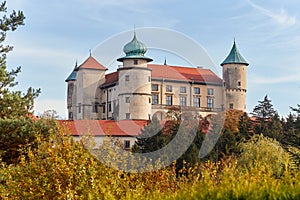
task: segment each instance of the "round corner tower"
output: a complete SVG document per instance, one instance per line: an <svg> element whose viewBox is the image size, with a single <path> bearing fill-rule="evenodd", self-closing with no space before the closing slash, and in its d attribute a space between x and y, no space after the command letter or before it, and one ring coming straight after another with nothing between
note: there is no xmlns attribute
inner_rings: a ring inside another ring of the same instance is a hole
<svg viewBox="0 0 300 200"><path fill-rule="evenodd" d="M221 65L223 69L223 76L224 86L226 98L226 104L225 106L226 110L230 109L234 109L244 111L245 113L246 109L246 94L247 88L246 81L247 69L246 69L249 64L247 62L238 51L235 41L234 42L233 46L229 54L225 60L221 63Z"/></svg>
<svg viewBox="0 0 300 200"><path fill-rule="evenodd" d="M119 120L129 119L140 120L149 120L151 113L151 69L147 67L147 63L153 60L144 56L147 50L146 46L141 42L137 40L135 32L132 40L124 46L123 50L126 55L127 56L117 59L117 61L123 62L123 66L118 69L118 74L119 78L118 81L119 93L118 97L119 105Z"/></svg>

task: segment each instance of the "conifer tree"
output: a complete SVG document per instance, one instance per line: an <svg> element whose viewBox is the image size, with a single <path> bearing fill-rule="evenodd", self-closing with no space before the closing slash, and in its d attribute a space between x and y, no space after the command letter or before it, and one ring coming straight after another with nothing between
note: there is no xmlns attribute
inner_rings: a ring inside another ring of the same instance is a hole
<svg viewBox="0 0 300 200"><path fill-rule="evenodd" d="M8 32L15 31L20 26L24 25L24 15L22 11L13 11L9 15L7 12L6 1L0 3L0 154L1 160L9 164L18 162L20 155L26 152L26 149L37 147L36 136L38 135L47 137L53 128L56 128L55 122L51 121L39 120L32 116L32 112L34 100L40 93L40 89L36 90L30 87L26 93L14 90L14 86L18 84L15 79L22 69L19 67L8 71L6 61L7 55L14 47L4 44Z"/></svg>
<svg viewBox="0 0 300 200"><path fill-rule="evenodd" d="M15 31L19 26L24 25L24 20L25 18L22 11L12 11L12 13L7 16L7 12L6 1L0 4L0 15L2 15L0 19L0 118L12 118L20 116L24 116L30 113L33 107L34 102L34 98L36 98L40 92L40 89L36 90L30 87L24 95L21 91L13 91L12 88L18 84L15 80L16 77L21 70L21 67L17 67L16 69L12 69L11 71L7 70L6 62L7 54L12 51L13 47L8 45L4 45L7 33L10 31Z"/></svg>

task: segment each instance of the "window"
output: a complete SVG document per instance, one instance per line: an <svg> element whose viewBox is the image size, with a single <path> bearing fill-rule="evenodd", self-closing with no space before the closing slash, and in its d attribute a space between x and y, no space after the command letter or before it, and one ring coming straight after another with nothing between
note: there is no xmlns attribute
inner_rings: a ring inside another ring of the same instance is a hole
<svg viewBox="0 0 300 200"><path fill-rule="evenodd" d="M172 85L166 85L166 92L172 92Z"/></svg>
<svg viewBox="0 0 300 200"><path fill-rule="evenodd" d="M124 148L126 149L130 149L130 140L125 140L124 143Z"/></svg>
<svg viewBox="0 0 300 200"><path fill-rule="evenodd" d="M81 103L79 103L78 106L78 113L81 113Z"/></svg>
<svg viewBox="0 0 300 200"><path fill-rule="evenodd" d="M94 113L98 113L98 103L93 103L92 112Z"/></svg>
<svg viewBox="0 0 300 200"><path fill-rule="evenodd" d="M151 78L152 77L148 76L148 82L151 82Z"/></svg>
<svg viewBox="0 0 300 200"><path fill-rule="evenodd" d="M186 106L186 96L180 96L180 106Z"/></svg>
<svg viewBox="0 0 300 200"><path fill-rule="evenodd" d="M238 87L242 86L241 85L241 82L239 80L238 82Z"/></svg>
<svg viewBox="0 0 300 200"><path fill-rule="evenodd" d="M130 119L130 113L126 113L126 119Z"/></svg>
<svg viewBox="0 0 300 200"><path fill-rule="evenodd" d="M158 91L158 84L152 84L152 91Z"/></svg>
<svg viewBox="0 0 300 200"><path fill-rule="evenodd" d="M129 75L126 75L125 77L125 81L129 81Z"/></svg>
<svg viewBox="0 0 300 200"><path fill-rule="evenodd" d="M207 93L208 91L208 95L213 95L214 91L212 88L208 88Z"/></svg>
<svg viewBox="0 0 300 200"><path fill-rule="evenodd" d="M181 88L180 86L180 93L186 93L186 87L182 86Z"/></svg>
<svg viewBox="0 0 300 200"><path fill-rule="evenodd" d="M207 101L207 107L209 108L213 108L214 106L214 99L212 98L208 98Z"/></svg>
<svg viewBox="0 0 300 200"><path fill-rule="evenodd" d="M166 98L166 105L172 105L172 96L171 95L167 95Z"/></svg>
<svg viewBox="0 0 300 200"><path fill-rule="evenodd" d="M200 94L200 88L199 87L195 87L194 90L194 94Z"/></svg>
<svg viewBox="0 0 300 200"><path fill-rule="evenodd" d="M200 98L198 97L194 97L194 107L200 107Z"/></svg>
<svg viewBox="0 0 300 200"><path fill-rule="evenodd" d="M104 104L103 109L103 113L107 112L106 111L106 106Z"/></svg>
<svg viewBox="0 0 300 200"><path fill-rule="evenodd" d="M158 95L156 94L152 94L152 103L153 105L157 105L158 103Z"/></svg>
<svg viewBox="0 0 300 200"><path fill-rule="evenodd" d="M125 97L125 101L126 103L130 103L130 97Z"/></svg>
<svg viewBox="0 0 300 200"><path fill-rule="evenodd" d="M134 60L134 65L138 65L138 60Z"/></svg>
<svg viewBox="0 0 300 200"><path fill-rule="evenodd" d="M229 108L232 109L233 109L233 104L231 104L233 103L229 104Z"/></svg>
<svg viewBox="0 0 300 200"><path fill-rule="evenodd" d="M69 120L73 120L73 113L71 112L69 112Z"/></svg>
<svg viewBox="0 0 300 200"><path fill-rule="evenodd" d="M112 108L111 103L108 103L108 111L111 112L112 110Z"/></svg>

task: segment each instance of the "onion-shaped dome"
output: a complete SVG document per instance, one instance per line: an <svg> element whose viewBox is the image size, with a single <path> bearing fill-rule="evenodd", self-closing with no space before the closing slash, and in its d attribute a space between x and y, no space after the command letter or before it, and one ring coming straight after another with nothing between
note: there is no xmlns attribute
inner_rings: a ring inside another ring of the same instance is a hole
<svg viewBox="0 0 300 200"><path fill-rule="evenodd" d="M134 36L132 40L123 47L123 50L126 55L127 56L117 59L117 60L122 62L123 60L128 59L144 59L148 61L148 62L152 61L152 59L144 56L147 51L147 49L146 45L138 40L135 33L134 32Z"/></svg>

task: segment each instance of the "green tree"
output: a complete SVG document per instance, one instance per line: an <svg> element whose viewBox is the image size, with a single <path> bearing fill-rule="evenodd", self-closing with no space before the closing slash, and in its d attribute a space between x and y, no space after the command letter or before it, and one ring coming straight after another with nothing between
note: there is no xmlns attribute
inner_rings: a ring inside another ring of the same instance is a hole
<svg viewBox="0 0 300 200"><path fill-rule="evenodd" d="M40 89L36 90L30 87L24 95L21 91L13 91L12 88L18 84L15 80L16 77L21 70L20 66L10 71L7 70L6 63L7 53L11 52L14 47L4 44L6 38L7 32L11 31L15 31L19 26L24 25L24 20L25 18L22 11L12 11L12 13L7 16L7 11L6 2L4 1L0 6L0 14L2 14L2 17L0 21L0 118L12 118L16 117L23 116L30 113L33 107L34 102L34 98L36 98L40 92Z"/></svg>
<svg viewBox="0 0 300 200"><path fill-rule="evenodd" d="M264 134L268 132L268 124L272 119L276 113L276 112L274 109L270 99L269 100L267 94L262 101L258 101L259 104L255 106L251 114L255 119L255 124L254 129L255 133L259 134L263 133Z"/></svg>
<svg viewBox="0 0 300 200"><path fill-rule="evenodd" d="M9 14L7 12L6 1L0 4L0 82L0 155L3 162L10 163L14 163L19 161L20 155L23 154L26 149L36 147L36 136L39 135L47 137L52 130L56 127L55 123L49 122L51 121L38 120L33 116L32 111L34 103L34 99L39 95L40 89L36 90L30 87L25 94L20 91L14 90L14 86L17 86L16 78L22 69L18 66L16 69L8 70L6 61L7 55L14 47L4 44L8 32L15 31L19 26L24 25L24 20L25 18L22 11L13 11Z"/></svg>

